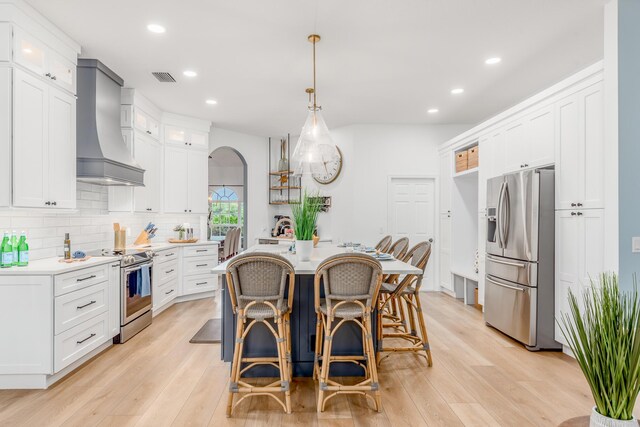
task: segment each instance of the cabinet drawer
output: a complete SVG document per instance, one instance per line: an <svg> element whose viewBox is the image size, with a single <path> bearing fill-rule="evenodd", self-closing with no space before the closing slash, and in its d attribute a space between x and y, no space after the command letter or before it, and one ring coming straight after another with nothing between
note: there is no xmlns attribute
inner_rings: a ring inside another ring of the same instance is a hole
<svg viewBox="0 0 640 427"><path fill-rule="evenodd" d="M66 294L59 297L55 298L55 335L59 334L94 317L99 314L106 312L108 309L107 303L108 299L108 282L104 282L99 284Z"/></svg>
<svg viewBox="0 0 640 427"><path fill-rule="evenodd" d="M170 249L172 250L167 250L159 252L156 252L156 256L154 258L154 262L156 265L161 264L172 261L177 260L178 254L178 249Z"/></svg>
<svg viewBox="0 0 640 427"><path fill-rule="evenodd" d="M191 257L209 255L214 256L217 260L218 252L218 245L208 245L206 246L195 246L187 247L183 248L183 257Z"/></svg>
<svg viewBox="0 0 640 427"><path fill-rule="evenodd" d="M183 280L183 294L191 294L196 293L216 290L218 287L218 275L208 275L196 276L185 278Z"/></svg>
<svg viewBox="0 0 640 427"><path fill-rule="evenodd" d="M108 280L108 264L93 267L54 276L54 295L57 296L88 287Z"/></svg>
<svg viewBox="0 0 640 427"><path fill-rule="evenodd" d="M54 341L54 373L59 371L101 345L109 339L108 330L108 313L103 313L60 334L55 336Z"/></svg>
<svg viewBox="0 0 640 427"><path fill-rule="evenodd" d="M156 272L157 282L159 287L163 286L170 282L177 282L178 276L178 266L177 262L176 262L159 265L154 267L154 271Z"/></svg>
<svg viewBox="0 0 640 427"><path fill-rule="evenodd" d="M218 264L217 259L208 256L206 257L199 257L185 258L183 261L183 276L189 276L199 274L211 274L211 270Z"/></svg>
<svg viewBox="0 0 640 427"><path fill-rule="evenodd" d="M159 287L158 291L153 296L153 309L156 310L171 301L177 297L177 281L173 281L167 285Z"/></svg>

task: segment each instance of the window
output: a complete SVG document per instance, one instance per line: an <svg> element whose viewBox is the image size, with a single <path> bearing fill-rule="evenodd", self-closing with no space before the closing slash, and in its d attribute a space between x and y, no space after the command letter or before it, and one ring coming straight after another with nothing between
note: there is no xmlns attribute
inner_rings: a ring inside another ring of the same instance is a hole
<svg viewBox="0 0 640 427"><path fill-rule="evenodd" d="M236 227L242 227L243 217L243 204L234 190L228 187L222 187L214 188L210 196L210 222L211 236L225 236L230 229Z"/></svg>

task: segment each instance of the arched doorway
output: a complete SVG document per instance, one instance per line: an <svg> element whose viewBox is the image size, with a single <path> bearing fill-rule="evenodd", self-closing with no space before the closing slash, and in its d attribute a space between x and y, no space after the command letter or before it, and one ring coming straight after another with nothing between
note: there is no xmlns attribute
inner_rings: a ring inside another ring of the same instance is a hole
<svg viewBox="0 0 640 427"><path fill-rule="evenodd" d="M240 243L240 248L246 248L248 199L247 182L247 165L243 156L236 150L230 147L220 147L211 152L209 156L208 179L208 204L209 208L208 223L208 240L223 240L228 230L235 227L240 227L242 231Z"/></svg>

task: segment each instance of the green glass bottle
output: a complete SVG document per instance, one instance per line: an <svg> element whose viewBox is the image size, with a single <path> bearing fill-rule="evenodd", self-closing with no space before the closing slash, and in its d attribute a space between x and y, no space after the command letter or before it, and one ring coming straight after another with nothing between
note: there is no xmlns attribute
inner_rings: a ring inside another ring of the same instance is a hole
<svg viewBox="0 0 640 427"><path fill-rule="evenodd" d="M13 248L12 248L8 232L5 232L0 249L0 268L7 268L12 266Z"/></svg>
<svg viewBox="0 0 640 427"><path fill-rule="evenodd" d="M29 260L29 248L28 244L26 240L26 235L25 231L22 231L20 239L18 245L18 266L28 266Z"/></svg>
<svg viewBox="0 0 640 427"><path fill-rule="evenodd" d="M13 230L11 237L11 242L13 256L12 254L12 266L17 266L18 262L18 239L16 230Z"/></svg>

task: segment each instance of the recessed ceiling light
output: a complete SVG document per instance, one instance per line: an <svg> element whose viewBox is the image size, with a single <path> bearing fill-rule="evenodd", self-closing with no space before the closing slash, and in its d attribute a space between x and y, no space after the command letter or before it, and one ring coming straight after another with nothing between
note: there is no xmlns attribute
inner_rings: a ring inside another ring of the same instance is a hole
<svg viewBox="0 0 640 427"><path fill-rule="evenodd" d="M458 94L462 94L464 91L464 89L462 88L455 88L451 90L451 94L457 95Z"/></svg>
<svg viewBox="0 0 640 427"><path fill-rule="evenodd" d="M493 65L497 64L501 62L501 58L499 57L492 57L485 60L485 64L489 65Z"/></svg>
<svg viewBox="0 0 640 427"><path fill-rule="evenodd" d="M23 53L27 54L31 54L33 52L32 49L28 48L25 48L21 51L23 51Z"/></svg>
<svg viewBox="0 0 640 427"><path fill-rule="evenodd" d="M206 102L206 104L211 105L216 105L217 103L217 101L212 99L208 99L204 102Z"/></svg>
<svg viewBox="0 0 640 427"><path fill-rule="evenodd" d="M188 77L195 77L197 76L197 72L191 70L187 70L183 72L183 76L184 75Z"/></svg>
<svg viewBox="0 0 640 427"><path fill-rule="evenodd" d="M149 24L148 26L147 24L147 29L151 32L160 34L166 32L166 28L164 26L157 24Z"/></svg>
<svg viewBox="0 0 640 427"><path fill-rule="evenodd" d="M432 108L427 111L430 114L434 114L439 112L439 109L435 108Z"/></svg>

